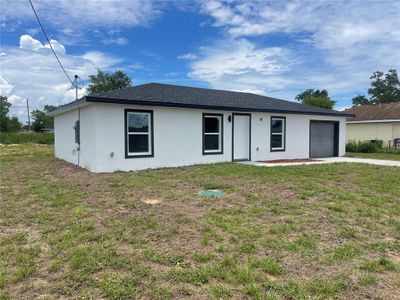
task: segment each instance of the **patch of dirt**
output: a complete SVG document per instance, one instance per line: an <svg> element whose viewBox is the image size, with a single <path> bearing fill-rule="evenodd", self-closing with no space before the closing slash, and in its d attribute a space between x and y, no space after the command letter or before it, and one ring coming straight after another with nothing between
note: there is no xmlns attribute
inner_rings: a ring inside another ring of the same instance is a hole
<svg viewBox="0 0 400 300"><path fill-rule="evenodd" d="M147 198L140 200L146 204L152 205L156 205L161 203L164 202L160 199L152 198Z"/></svg>

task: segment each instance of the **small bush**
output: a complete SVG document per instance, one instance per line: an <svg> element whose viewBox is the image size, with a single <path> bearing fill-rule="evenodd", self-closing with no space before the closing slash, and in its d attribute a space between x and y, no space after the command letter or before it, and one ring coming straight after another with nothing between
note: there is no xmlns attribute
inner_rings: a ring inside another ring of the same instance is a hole
<svg viewBox="0 0 400 300"><path fill-rule="evenodd" d="M349 141L348 143L347 141L346 148L346 152L357 152L357 145L356 141Z"/></svg>
<svg viewBox="0 0 400 300"><path fill-rule="evenodd" d="M370 141L357 141L359 142L353 141L349 141L346 145L346 152L352 152L371 153L378 152L379 149L382 149L383 143L383 141L379 140L372 140Z"/></svg>
<svg viewBox="0 0 400 300"><path fill-rule="evenodd" d="M367 153L373 153L377 151L377 147L375 143L369 142L359 142L358 148L358 152Z"/></svg>
<svg viewBox="0 0 400 300"><path fill-rule="evenodd" d="M9 133L1 132L0 135L0 143L3 144L24 144L28 143L45 144L54 144L54 134L52 133L31 133L23 132L13 133Z"/></svg>
<svg viewBox="0 0 400 300"><path fill-rule="evenodd" d="M378 150L383 148L383 140L374 140L370 141L372 144L376 144L375 145Z"/></svg>

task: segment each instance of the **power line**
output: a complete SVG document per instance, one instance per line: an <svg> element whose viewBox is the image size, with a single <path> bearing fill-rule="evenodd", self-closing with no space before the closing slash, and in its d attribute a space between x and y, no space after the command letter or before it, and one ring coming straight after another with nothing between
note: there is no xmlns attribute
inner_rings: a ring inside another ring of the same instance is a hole
<svg viewBox="0 0 400 300"><path fill-rule="evenodd" d="M13 105L7 109L15 109L22 108L26 108L26 106L18 106ZM29 106L30 108L41 109L39 107L33 106Z"/></svg>
<svg viewBox="0 0 400 300"><path fill-rule="evenodd" d="M28 0L39 24L44 35L51 49L59 64L64 73L73 86L75 87L75 84L71 79L64 68L53 47L49 39L47 34L44 29L43 25L41 23L38 15L35 9L31 0Z"/></svg>

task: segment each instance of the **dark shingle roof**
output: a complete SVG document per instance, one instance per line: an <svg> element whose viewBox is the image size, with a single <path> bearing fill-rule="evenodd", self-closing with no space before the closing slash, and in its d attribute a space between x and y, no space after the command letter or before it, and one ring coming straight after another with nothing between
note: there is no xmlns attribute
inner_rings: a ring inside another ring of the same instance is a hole
<svg viewBox="0 0 400 300"><path fill-rule="evenodd" d="M344 112L356 115L354 118L350 118L349 121L356 121L379 120L390 120L395 119L400 120L400 103L385 103L383 104L358 106L347 109Z"/></svg>
<svg viewBox="0 0 400 300"><path fill-rule="evenodd" d="M350 115L341 112L302 104L249 93L219 90L154 83L150 83L132 87L86 96L84 102L96 102L126 104L150 105L161 106L212 109L218 110L266 112L325 115L346 116Z"/></svg>

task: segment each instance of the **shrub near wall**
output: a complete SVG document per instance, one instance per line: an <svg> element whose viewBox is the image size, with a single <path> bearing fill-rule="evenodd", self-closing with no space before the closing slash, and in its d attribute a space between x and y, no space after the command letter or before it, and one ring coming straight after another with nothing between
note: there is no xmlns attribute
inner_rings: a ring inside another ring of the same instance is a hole
<svg viewBox="0 0 400 300"><path fill-rule="evenodd" d="M378 152L378 150L381 150L383 145L383 141L379 140L375 140L373 141L361 141L355 142L357 141L351 141L346 144L346 152L352 152L371 153Z"/></svg>
<svg viewBox="0 0 400 300"><path fill-rule="evenodd" d="M54 144L54 134L52 133L26 133L22 132L16 133L8 133L0 132L0 143L3 144L23 144L27 143L46 144Z"/></svg>

